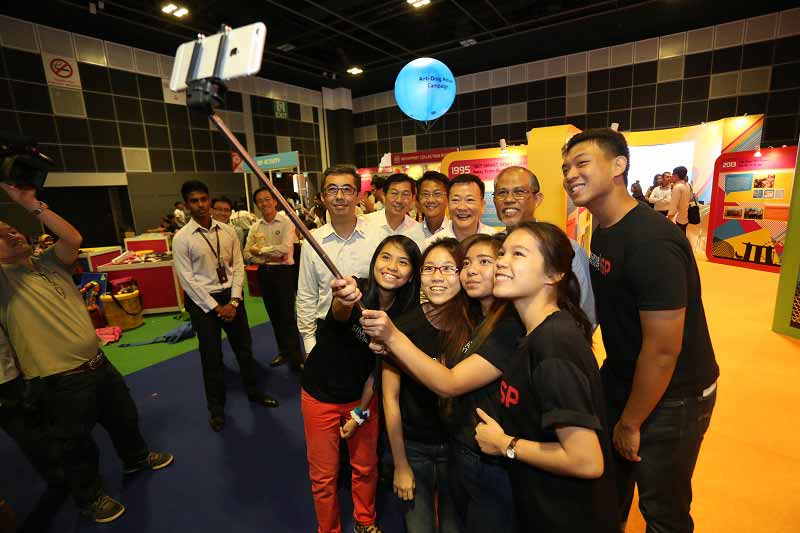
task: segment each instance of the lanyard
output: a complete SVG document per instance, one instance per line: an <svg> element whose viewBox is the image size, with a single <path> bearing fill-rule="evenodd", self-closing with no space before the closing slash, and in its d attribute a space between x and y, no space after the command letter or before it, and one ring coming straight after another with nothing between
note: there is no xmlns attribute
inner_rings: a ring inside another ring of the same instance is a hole
<svg viewBox="0 0 800 533"><path fill-rule="evenodd" d="M206 242L217 260L219 267L223 267L222 260L220 254L220 245L219 226L215 226L216 238L216 252L207 237L201 231L200 234L201 236Z"/></svg>

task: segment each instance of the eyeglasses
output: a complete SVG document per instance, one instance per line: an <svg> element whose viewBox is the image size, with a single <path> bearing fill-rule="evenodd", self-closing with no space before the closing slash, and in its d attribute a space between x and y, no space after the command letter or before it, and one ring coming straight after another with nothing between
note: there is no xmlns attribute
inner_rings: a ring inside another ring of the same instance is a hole
<svg viewBox="0 0 800 533"><path fill-rule="evenodd" d="M408 191L402 191L392 190L387 193L388 197L392 199L397 199L398 197L404 200L408 200L412 197L412 193Z"/></svg>
<svg viewBox="0 0 800 533"><path fill-rule="evenodd" d="M502 201L509 197L511 194L515 200L522 200L526 198L532 192L530 189L520 188L516 188L511 191L505 189L501 189L494 192L493 196L498 199Z"/></svg>
<svg viewBox="0 0 800 533"><path fill-rule="evenodd" d="M426 276L432 276L438 270L442 275L447 277L451 277L457 274L460 270L459 268L453 265L434 266L432 265L424 265L421 269L421 275Z"/></svg>
<svg viewBox="0 0 800 533"><path fill-rule="evenodd" d="M335 198L340 191L345 198L350 198L354 196L356 191L353 186L347 185L340 186L330 185L325 190L326 197Z"/></svg>
<svg viewBox="0 0 800 533"><path fill-rule="evenodd" d="M445 191L438 190L433 192L429 191L420 194L420 198L423 200L428 200L434 198L438 200L446 197L447 195Z"/></svg>

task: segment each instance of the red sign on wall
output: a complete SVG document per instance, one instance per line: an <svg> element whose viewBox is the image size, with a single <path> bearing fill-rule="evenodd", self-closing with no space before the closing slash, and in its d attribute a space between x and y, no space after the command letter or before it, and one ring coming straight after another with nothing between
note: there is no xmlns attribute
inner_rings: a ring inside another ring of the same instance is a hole
<svg viewBox="0 0 800 533"><path fill-rule="evenodd" d="M476 175L484 181L493 181L498 173L505 168L509 166L519 165L524 167L527 166L527 155L522 155L512 154L510 155L491 158L477 159L455 160L450 163L447 170L447 175L451 179L458 175L467 173Z"/></svg>
<svg viewBox="0 0 800 533"><path fill-rule="evenodd" d="M443 148L437 149L406 153L392 153L391 158L391 165L403 165L422 164L433 163L442 161L447 154L457 151L459 148Z"/></svg>

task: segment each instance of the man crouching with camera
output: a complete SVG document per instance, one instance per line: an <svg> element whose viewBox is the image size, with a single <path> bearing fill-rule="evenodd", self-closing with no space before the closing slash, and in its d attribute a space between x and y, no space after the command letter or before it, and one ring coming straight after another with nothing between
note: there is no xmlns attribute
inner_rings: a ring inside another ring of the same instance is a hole
<svg viewBox="0 0 800 533"><path fill-rule="evenodd" d="M101 523L113 521L124 513L125 507L105 492L98 470L99 452L90 432L98 422L107 430L122 461L125 475L147 469L158 470L173 462L172 454L150 451L139 430L137 409L121 374L104 356L84 302L71 277L71 267L76 260L82 237L77 229L37 199L35 188L0 181L0 186L13 201L31 213L58 238L56 244L35 258L27 239L7 223L0 221L0 324L15 351L20 369L25 379L43 378L44 408L52 438L60 449L66 483L84 517Z"/></svg>

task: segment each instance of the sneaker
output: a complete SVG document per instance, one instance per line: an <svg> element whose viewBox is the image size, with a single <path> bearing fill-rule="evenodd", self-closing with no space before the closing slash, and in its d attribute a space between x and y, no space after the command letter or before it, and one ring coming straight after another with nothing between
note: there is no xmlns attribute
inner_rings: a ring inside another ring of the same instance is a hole
<svg viewBox="0 0 800 533"><path fill-rule="evenodd" d="M125 467L123 471L125 475L129 475L145 469L154 470L158 470L166 467L173 463L175 457L171 454L166 452L155 452L151 451L146 458L139 463L128 467Z"/></svg>
<svg viewBox="0 0 800 533"><path fill-rule="evenodd" d="M354 529L354 533L382 533L382 530L375 524L366 525L362 524L356 524Z"/></svg>
<svg viewBox="0 0 800 533"><path fill-rule="evenodd" d="M109 496L104 494L99 497L87 508L80 512L83 516L98 523L108 523L113 521L120 517L125 511L125 507L118 501Z"/></svg>

